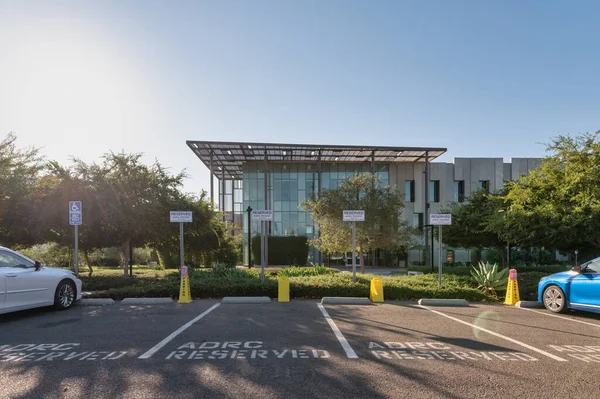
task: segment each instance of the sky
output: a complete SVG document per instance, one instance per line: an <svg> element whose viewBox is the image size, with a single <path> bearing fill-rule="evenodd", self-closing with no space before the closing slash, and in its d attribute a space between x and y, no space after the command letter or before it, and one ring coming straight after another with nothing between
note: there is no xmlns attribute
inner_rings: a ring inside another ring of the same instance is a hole
<svg viewBox="0 0 600 399"><path fill-rule="evenodd" d="M19 146L38 146L46 157L68 164L71 156L92 162L108 151L141 152L148 163L157 159L174 173L187 170L184 190L197 193L209 189L209 172L185 144L186 140L196 140L444 147L449 151L437 160L451 163L454 157L541 157L552 137L600 130L600 58L599 1L365 0L268 0L162 1L140 0L55 1L0 0L0 139L10 132L17 133Z"/></svg>

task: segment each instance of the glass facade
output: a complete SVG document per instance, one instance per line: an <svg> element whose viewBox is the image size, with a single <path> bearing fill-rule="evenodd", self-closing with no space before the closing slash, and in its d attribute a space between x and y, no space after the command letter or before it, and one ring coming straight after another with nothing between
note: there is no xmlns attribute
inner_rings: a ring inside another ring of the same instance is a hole
<svg viewBox="0 0 600 399"><path fill-rule="evenodd" d="M274 210L274 219L271 224L269 234L277 236L304 235L311 239L315 237L315 231L311 215L301 209L301 203L313 196L318 194L318 163L269 163L267 170L267 197L268 209ZM264 162L243 164L243 212L249 207L258 210L265 209L265 179ZM348 177L372 172L370 163L354 164L332 163L322 163L321 186L322 191L338 187L341 181ZM375 168L382 187L389 184L389 168L387 164L376 164ZM248 219L246 214L243 220L244 248L244 264L248 263L248 249L247 245L248 225ZM260 221L251 221L251 236L260 234ZM309 253L309 262L318 263L318 253L313 247Z"/></svg>

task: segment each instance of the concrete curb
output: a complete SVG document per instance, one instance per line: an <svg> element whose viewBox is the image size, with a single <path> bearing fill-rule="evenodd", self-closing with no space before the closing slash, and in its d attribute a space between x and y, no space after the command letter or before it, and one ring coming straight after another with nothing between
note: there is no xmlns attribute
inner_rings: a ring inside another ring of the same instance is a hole
<svg viewBox="0 0 600 399"><path fill-rule="evenodd" d="M82 299L76 302L75 304L79 306L99 306L112 305L114 304L114 300L109 298L100 298L96 299Z"/></svg>
<svg viewBox="0 0 600 399"><path fill-rule="evenodd" d="M126 305L152 305L171 304L175 302L170 298L124 298L121 302L121 304Z"/></svg>
<svg viewBox="0 0 600 399"><path fill-rule="evenodd" d="M223 304L252 304L267 303L271 303L271 298L264 296L260 297L224 297L221 302Z"/></svg>
<svg viewBox="0 0 600 399"><path fill-rule="evenodd" d="M418 302L419 305L428 306L445 306L464 307L468 307L469 303L463 299L420 299Z"/></svg>
<svg viewBox="0 0 600 399"><path fill-rule="evenodd" d="M363 297L323 297L320 304L338 304L359 305L373 305L369 298Z"/></svg>
<svg viewBox="0 0 600 399"><path fill-rule="evenodd" d="M545 307L543 304L537 301L520 301L515 304L515 307L520 308L527 308L540 309L544 309Z"/></svg>

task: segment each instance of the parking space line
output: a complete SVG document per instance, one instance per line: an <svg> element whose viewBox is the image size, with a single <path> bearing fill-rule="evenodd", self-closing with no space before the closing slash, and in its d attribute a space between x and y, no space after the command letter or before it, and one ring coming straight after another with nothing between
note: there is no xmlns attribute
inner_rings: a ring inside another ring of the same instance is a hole
<svg viewBox="0 0 600 399"><path fill-rule="evenodd" d="M322 304L318 303L317 305L337 338L345 352L347 357L353 359L357 359L358 357L357 355L335 323L328 313L326 309L324 308Z"/></svg>
<svg viewBox="0 0 600 399"><path fill-rule="evenodd" d="M600 325L598 324L587 322L580 320L573 319L559 315L542 312L531 309L525 308L514 308L517 309L531 311L540 314L552 317L554 317L579 323L592 326L599 328L600 328Z"/></svg>
<svg viewBox="0 0 600 399"><path fill-rule="evenodd" d="M439 315L463 324L470 326L476 329L497 337L508 341L521 346L545 356L558 361L567 362L567 360L555 355L522 342L495 332L465 321L459 319L445 314L422 305L417 305L422 308L432 312Z"/></svg>
<svg viewBox="0 0 600 399"><path fill-rule="evenodd" d="M217 303L207 310L184 325L172 333L152 348L140 356L138 359L147 359L151 357L158 351L177 336L196 322L204 317L219 306L221 304Z"/></svg>

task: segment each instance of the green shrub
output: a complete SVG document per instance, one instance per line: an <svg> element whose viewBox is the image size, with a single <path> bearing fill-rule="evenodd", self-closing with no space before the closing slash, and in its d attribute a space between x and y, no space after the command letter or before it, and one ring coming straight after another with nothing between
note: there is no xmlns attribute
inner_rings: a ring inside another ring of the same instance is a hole
<svg viewBox="0 0 600 399"><path fill-rule="evenodd" d="M289 267L281 269L277 272L277 276L281 277L283 276L287 277L310 276L332 274L339 271L336 269L331 269L321 265L316 267L305 268L294 266Z"/></svg>
<svg viewBox="0 0 600 399"><path fill-rule="evenodd" d="M503 289L507 285L509 269L505 268L499 271L496 263L492 265L488 262L479 262L478 267L473 266L471 273L477 284L479 289L480 289L485 293L491 295L496 296L496 291Z"/></svg>
<svg viewBox="0 0 600 399"><path fill-rule="evenodd" d="M410 300L422 298L462 298L472 301L492 299L473 287L470 278L459 276L445 276L443 288L438 287L437 275L423 275L411 277L382 277L385 300ZM228 269L225 276L218 276L212 271L199 271L190 279L191 293L194 298L217 298L227 296L277 296L277 282L275 278L267 277L263 285L255 272L241 269ZM290 294L292 298L321 298L325 296L368 296L370 284L373 275L357 275L357 281L353 283L351 273L336 273L298 277L290 277ZM179 280L176 274L165 279L155 280L146 284L118 287L96 293L93 297L110 297L114 299L121 299L127 297L168 297L177 298L179 293Z"/></svg>
<svg viewBox="0 0 600 399"><path fill-rule="evenodd" d="M540 272L542 273L551 274L566 271L571 269L568 265L544 265L542 266L519 266L511 267L511 269L516 269L518 273Z"/></svg>
<svg viewBox="0 0 600 399"><path fill-rule="evenodd" d="M234 267L224 263L214 263L212 267L212 273L213 273L218 276L223 276L229 270L233 269Z"/></svg>
<svg viewBox="0 0 600 399"><path fill-rule="evenodd" d="M306 265L309 249L307 236L268 236L268 260L271 265ZM261 244L260 235L252 237L252 251L255 264L260 266L261 260Z"/></svg>

